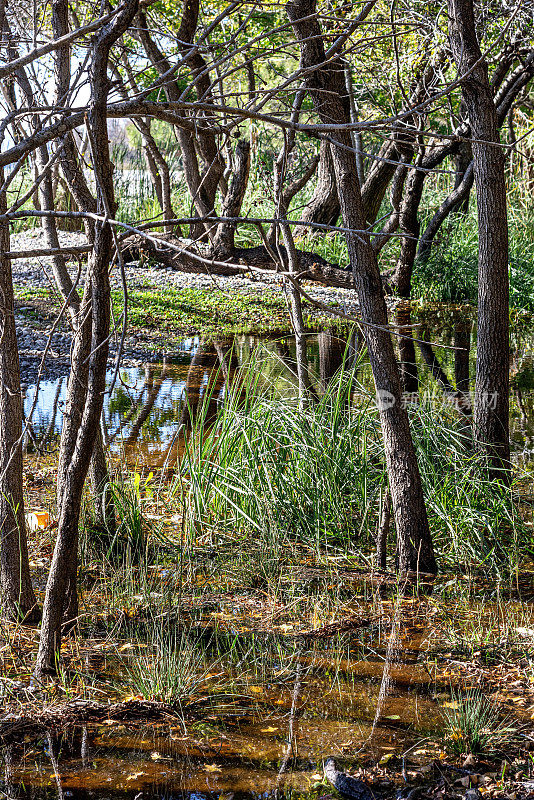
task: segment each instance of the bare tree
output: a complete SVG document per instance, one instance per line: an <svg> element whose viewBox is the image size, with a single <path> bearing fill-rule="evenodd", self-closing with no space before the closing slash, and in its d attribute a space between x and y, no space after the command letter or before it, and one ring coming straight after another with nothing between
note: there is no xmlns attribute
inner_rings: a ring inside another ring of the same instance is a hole
<svg viewBox="0 0 534 800"><path fill-rule="evenodd" d="M10 230L8 221L0 221L0 595L0 612L13 619L34 621L40 616L32 586L29 568L24 507L22 472L22 406L19 357L16 333L11 263L5 254L10 250ZM10 41L4 0L0 0L0 35L9 48ZM4 170L0 169L0 214L7 212L7 198L4 181Z"/></svg>
<svg viewBox="0 0 534 800"><path fill-rule="evenodd" d="M75 440L70 463L63 461L64 477L59 513L58 532L46 589L36 672L40 675L55 671L59 654L68 578L72 576L72 562L77 552L79 515L83 488L98 430L104 395L110 320L110 300L109 267L113 243L112 229L106 219L114 217L116 210L107 128L108 62L111 47L128 28L137 10L137 0L129 0L116 17L101 29L93 46L90 68L91 100L87 117L87 127L91 142L97 189L97 210L105 219L95 224L93 248L90 258L80 312L85 321L77 327L68 392L68 399L62 435L62 449ZM82 409L81 420L74 437L72 426L74 405ZM87 382L80 378L86 369L87 362Z"/></svg>
<svg viewBox="0 0 534 800"><path fill-rule="evenodd" d="M407 413L401 402L401 385L391 337L387 330L388 316L376 257L366 234L348 233L347 242L364 328L364 332L377 392L392 502L398 540L399 567L402 573L421 572L435 574L437 567L434 555L415 450L411 437ZM301 53L301 65L308 73L307 84L320 120L324 123L342 125L350 119L349 108L342 102L344 78L342 64L325 51L320 27L316 15L315 0L295 0L285 5L298 39ZM358 178L357 164L349 132L337 131L333 143L332 154L344 226L350 230L361 231L365 229L365 215ZM375 2L369 2L361 13L363 19Z"/></svg>
<svg viewBox="0 0 534 800"><path fill-rule="evenodd" d="M494 475L505 478L508 473L510 453L509 436L509 295L508 272L508 233L506 187L504 170L505 160L499 138L497 114L486 65L477 38L472 0L449 0L449 33L452 51L456 62L471 126L474 173L477 192L478 222L479 233L477 359L474 423L475 438L487 454Z"/></svg>

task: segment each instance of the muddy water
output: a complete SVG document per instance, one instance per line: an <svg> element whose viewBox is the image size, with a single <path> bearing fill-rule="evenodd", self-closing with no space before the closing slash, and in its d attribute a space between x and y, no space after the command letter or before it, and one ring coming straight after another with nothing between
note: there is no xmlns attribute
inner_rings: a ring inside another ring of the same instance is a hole
<svg viewBox="0 0 534 800"><path fill-rule="evenodd" d="M177 720L134 726L111 721L108 725L71 728L26 738L3 748L3 782L0 788L8 797L46 798L127 797L167 798L174 797L229 799L232 795L255 798L314 792L323 779L322 760L330 756L363 763L393 754L412 764L424 746L426 759L440 754L439 742L428 742L442 726L439 688L418 660L425 648L427 626L413 624L410 614L399 612L389 635L378 637L376 649L353 643L350 633L341 643L327 642L296 659L293 670L281 678L273 673L261 687L252 686L248 698L235 694L226 710L208 709L197 719Z"/></svg>
<svg viewBox="0 0 534 800"><path fill-rule="evenodd" d="M283 678L273 672L234 696L223 707L215 705L195 721L175 719L142 726L110 720L110 725L79 727L34 735L30 730L23 740L0 748L0 796L36 798L187 798L191 800L274 797L303 793L320 797L325 794L321 761L329 756L365 763L391 754L426 760L438 755L443 737L442 707L450 687L436 684L426 665L433 648L440 649L435 631L420 618L415 622L399 610L386 630L356 646L350 633L344 647L334 654L329 641L304 650ZM275 384L279 393L294 396L298 388L292 338L262 339L246 336L229 342L188 339L161 364L147 364L122 370L119 382L105 400L102 428L108 449L132 463L152 467L172 466L182 446L182 435L208 395L211 399L206 413L211 416L225 400L227 382L253 355L263 385ZM415 336L446 346L417 354L421 392L431 394L436 403L450 401L436 377L438 365L451 386L472 389L474 372L473 327L465 312L429 310L412 316ZM511 419L516 461L526 466L534 461L534 343L529 329L513 331L510 362L512 382ZM358 355L358 336L325 333L307 337L308 357L313 387L319 396L346 357L350 361ZM58 442L67 382L60 381L41 384L26 450L54 451ZM370 370L364 364L358 378L370 389ZM27 414L35 397L35 387L29 387L24 404Z"/></svg>

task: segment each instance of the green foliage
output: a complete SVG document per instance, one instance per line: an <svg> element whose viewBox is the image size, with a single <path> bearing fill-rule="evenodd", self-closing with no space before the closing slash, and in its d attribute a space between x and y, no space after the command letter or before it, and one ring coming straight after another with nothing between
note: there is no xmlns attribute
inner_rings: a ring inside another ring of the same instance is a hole
<svg viewBox="0 0 534 800"><path fill-rule="evenodd" d="M323 398L303 406L265 390L260 392L258 379L245 371L234 386L233 397L222 408L216 425L206 431L201 420L182 460L181 472L189 484L190 525L196 529L206 526L250 538L262 551L263 566L277 563L285 548L298 541L314 548L320 556L330 546L341 547L364 562L373 556L374 538L379 512L379 499L385 483L385 465L379 420L372 397L356 381L354 371L348 370L333 381ZM498 575L509 572L530 546L530 536L520 517L512 490L488 479L483 456L474 448L465 424L447 411L420 404L410 412L432 533L440 564L465 570L475 566ZM258 363L252 369L258 375Z"/></svg>
<svg viewBox="0 0 534 800"><path fill-rule="evenodd" d="M286 302L282 294L276 292L232 293L197 288L163 289L155 290L148 286L145 290L134 290L129 293L129 317L131 325L142 327L155 327L159 329L184 333L199 333L217 336L234 333L270 332L285 331L289 330L289 319ZM333 326L332 320L323 315L311 314L310 306L304 302L304 313L306 324L316 330L328 325ZM113 292L113 297L120 311L122 296L120 292Z"/></svg>
<svg viewBox="0 0 534 800"><path fill-rule="evenodd" d="M373 500L368 494L379 490L384 474L375 416L349 407L349 399L354 386L354 375L348 372L318 403L301 408L297 402L256 395L257 381L248 376L245 390L235 392L234 401L225 405L215 428L203 438L199 429L196 448L188 447L182 466L191 483L190 501L193 518L199 522L206 521L240 533L253 532L266 560L279 560L286 540L304 542L316 548L342 542L348 550L355 543L370 536L367 503Z"/></svg>
<svg viewBox="0 0 534 800"><path fill-rule="evenodd" d="M417 449L418 458L434 545L442 560L451 565L479 565L497 576L506 572L526 553L531 543L531 538L519 512L514 491L489 478L485 466L484 457L473 445L469 426L454 417L445 417L443 411L429 404L412 411L411 426Z"/></svg>
<svg viewBox="0 0 534 800"><path fill-rule="evenodd" d="M466 302L476 304L478 284L478 241L476 209L471 209L468 214L457 215L449 220L440 233L427 260L419 259L414 268L412 297L423 300L459 303ZM534 313L534 215L531 210L511 206L509 213L510 256L509 260L510 290L510 306L519 310Z"/></svg>
<svg viewBox="0 0 534 800"><path fill-rule="evenodd" d="M467 753L478 754L498 750L509 743L515 729L511 728L507 720L500 721L496 704L487 697L482 691L477 689L464 693L452 691L451 697L452 701L447 708L442 710L446 731L446 743L449 750L456 755L461 755Z"/></svg>

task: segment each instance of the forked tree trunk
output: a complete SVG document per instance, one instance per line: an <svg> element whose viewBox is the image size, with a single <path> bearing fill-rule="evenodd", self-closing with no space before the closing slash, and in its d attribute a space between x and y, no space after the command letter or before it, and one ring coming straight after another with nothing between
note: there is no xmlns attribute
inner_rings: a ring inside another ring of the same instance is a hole
<svg viewBox="0 0 534 800"><path fill-rule="evenodd" d="M40 639L36 667L37 676L55 672L60 653L63 614L66 606L66 590L72 571L71 565L77 549L79 516L84 485L99 426L104 394L110 320L110 296L109 267L113 246L111 227L106 221L95 223L93 249L90 255L86 285L81 305L81 314L88 322L77 327L68 391L66 417L62 434L62 446L71 426L72 400L78 385L77 374L82 373L87 362L87 383L83 393L81 420L76 434L73 454L69 463L63 462L63 495L60 503L57 538L46 588ZM91 141L97 190L97 208L99 215L113 218L116 212L113 184L113 170L109 155L106 106L109 88L107 73L109 53L113 44L128 28L137 10L137 0L129 0L117 16L100 31L93 46L90 71L91 100L87 117L87 126ZM90 353L88 362L86 358L87 347Z"/></svg>
<svg viewBox="0 0 534 800"><path fill-rule="evenodd" d="M472 150L470 142L461 142L455 158L455 178L453 190L457 190L462 186L467 171L472 160ZM454 212L463 213L468 213L469 209L469 198L471 186L465 192L465 196L460 199L454 208Z"/></svg>
<svg viewBox="0 0 534 800"><path fill-rule="evenodd" d="M499 142L498 122L493 95L488 78L487 64L483 58L477 38L472 0L448 0L450 43L460 76L465 75L462 81L462 89L471 127L475 182L477 194L479 244L478 277L479 281L478 301L477 359L474 422L475 439L487 456L491 475L508 481L510 475L509 414L509 314L508 235L505 174L505 158Z"/></svg>
<svg viewBox="0 0 534 800"><path fill-rule="evenodd" d="M404 301L409 301L411 293L411 284L417 249L417 244L420 230L418 214L426 174L418 169L412 168L406 181L404 195L399 212L399 227L402 234L401 247L393 280L399 295ZM398 307L396 314L397 323L402 329L403 338L399 338L401 381L405 392L411 395L417 394L419 386L414 342L412 335L410 306ZM420 156L415 165L420 164Z"/></svg>
<svg viewBox="0 0 534 800"><path fill-rule="evenodd" d="M340 214L340 209L330 143L321 140L316 188L310 200L304 209L301 216L302 221L309 223L316 223L335 226Z"/></svg>
<svg viewBox="0 0 534 800"><path fill-rule="evenodd" d="M376 389L397 534L400 572L406 574L421 572L435 574L437 569L427 517L420 475L406 411L401 405L401 385L391 336L387 329L388 317L378 264L367 235L360 233L347 234L347 242ZM327 61L320 27L317 20L315 0L294 0L285 6L300 44L302 66L308 74L307 82L316 111L323 123L345 124L350 118L349 108L343 103L343 65L337 61ZM366 225L355 156L351 149L350 135L345 131L336 131L337 146L331 147L344 227L363 232ZM327 63L327 67L312 67Z"/></svg>
<svg viewBox="0 0 534 800"><path fill-rule="evenodd" d="M76 377L77 384L69 395L70 410L66 418L66 436L62 436L57 484L58 515L60 510L63 494L63 480L66 468L73 455L78 427L80 423L88 376L88 360L90 351L89 328L80 334L86 340L85 357ZM115 511L112 495L104 494L109 478L103 440L98 434L93 450L89 472L92 485L96 520L102 525L108 524L113 532L115 525ZM82 210L96 212L96 203L87 185L85 177L77 159L72 136L68 134L63 143L66 156L62 161L67 184L72 185L77 202ZM78 328L83 318L80 314L80 299L77 288L73 285L63 256L57 255L52 258L52 270L59 290L66 304L73 330ZM58 49L55 60L56 86L56 101L61 105L69 93L71 73L69 47ZM77 571L77 544L70 563L65 606L65 627L72 627L78 614ZM52 24L55 37L60 38L68 33L68 0L54 0L52 8ZM55 218L44 216L42 223L48 248L58 248L59 244ZM49 210L54 209L54 195L51 177L45 177L41 184L40 195L42 207ZM45 144L39 151L41 167L48 161L48 148ZM93 242L94 232L93 223L86 223L86 231L89 241ZM106 515L101 511L106 508Z"/></svg>

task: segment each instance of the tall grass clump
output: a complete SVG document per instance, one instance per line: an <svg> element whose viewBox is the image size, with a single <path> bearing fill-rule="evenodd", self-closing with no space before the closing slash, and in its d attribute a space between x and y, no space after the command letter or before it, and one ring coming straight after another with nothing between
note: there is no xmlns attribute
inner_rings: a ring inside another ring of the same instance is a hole
<svg viewBox="0 0 534 800"><path fill-rule="evenodd" d="M352 373L348 372L316 403L301 405L297 399L280 398L258 386L257 365L239 376L229 397L220 412L216 425L207 431L200 426L193 434L181 464L181 471L188 481L191 518L195 524L216 526L237 535L252 533L265 558L279 559L290 542L304 543L315 548L335 543L351 546L358 541L368 541L371 523L368 512L384 479L379 430L376 415L364 413L349 401L355 387Z"/></svg>
<svg viewBox="0 0 534 800"><path fill-rule="evenodd" d="M441 408L427 402L412 412L411 425L416 447L434 545L440 556L440 561L453 567L473 565L478 568L482 566L495 576L505 577L527 551L531 543L531 538L520 514L514 489L489 478L484 456L474 445L469 426Z"/></svg>
<svg viewBox="0 0 534 800"><path fill-rule="evenodd" d="M154 624L149 640L149 646L141 642L140 652L128 659L124 659L121 672L120 688L144 699L166 703L175 706L179 706L191 699L206 680L208 673L208 667L202 645L192 639L183 632L169 631L161 624Z"/></svg>
<svg viewBox="0 0 534 800"><path fill-rule="evenodd" d="M500 720L496 704L478 689L465 693L452 691L452 702L442 712L445 725L447 747L453 754L460 755L468 753L474 754L487 753L501 749L509 743L515 731L509 724L509 720Z"/></svg>
<svg viewBox="0 0 534 800"><path fill-rule="evenodd" d="M238 376L214 424L206 426L200 421L187 443L179 469L181 490L188 505L189 529L205 532L210 529L242 543L245 556L256 548L261 554L261 569L275 571L293 546L305 544L320 556L333 545L367 563L371 560L386 472L378 413L372 396L357 382L354 369L342 370L321 399L304 404L260 386L258 364ZM530 536L518 511L514 490L489 479L483 456L474 448L470 432L452 410L423 403L410 411L413 431L435 547L442 567L483 569L500 577L509 574L530 545ZM394 531L389 545L394 550Z"/></svg>

